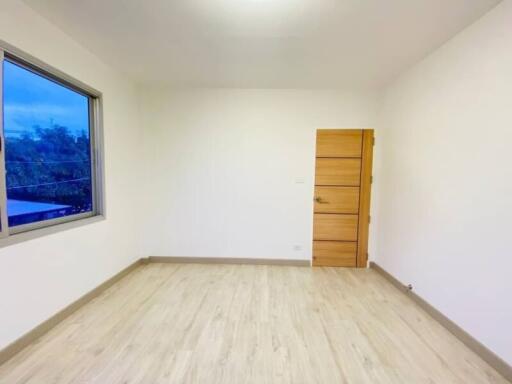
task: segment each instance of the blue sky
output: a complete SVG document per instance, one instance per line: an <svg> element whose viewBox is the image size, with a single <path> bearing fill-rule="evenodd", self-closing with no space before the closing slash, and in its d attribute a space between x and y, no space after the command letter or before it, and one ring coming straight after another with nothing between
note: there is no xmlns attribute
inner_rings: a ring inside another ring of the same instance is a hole
<svg viewBox="0 0 512 384"><path fill-rule="evenodd" d="M4 133L6 137L18 136L25 131L33 132L33 127L37 125L46 128L50 127L52 123L67 127L71 133L78 136L84 131L88 135L89 126L88 115L88 101L87 97L58 84L10 62L5 59L4 64Z"/></svg>

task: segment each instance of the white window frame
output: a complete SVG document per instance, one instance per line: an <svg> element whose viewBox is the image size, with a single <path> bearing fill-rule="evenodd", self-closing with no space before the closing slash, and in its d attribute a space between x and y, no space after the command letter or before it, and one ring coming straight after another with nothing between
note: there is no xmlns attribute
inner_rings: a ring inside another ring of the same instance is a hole
<svg viewBox="0 0 512 384"><path fill-rule="evenodd" d="M84 223L103 219L105 215L103 157L102 105L102 94L93 88L22 51L0 40L0 138L1 142L0 153L0 222L1 226L0 237L0 246L18 241L6 241L19 237L19 240L27 239L77 226L74 222L80 221ZM9 228L8 223L6 179L5 170L5 141L3 132L3 63L6 58L12 62L39 75L55 82L87 97L89 101L89 125L91 160L92 195L93 207L92 211L16 226Z"/></svg>

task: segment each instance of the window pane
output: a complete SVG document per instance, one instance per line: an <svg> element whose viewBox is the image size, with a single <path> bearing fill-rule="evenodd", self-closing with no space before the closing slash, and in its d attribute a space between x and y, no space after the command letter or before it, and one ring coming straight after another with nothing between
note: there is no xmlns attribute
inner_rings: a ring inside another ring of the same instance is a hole
<svg viewBox="0 0 512 384"><path fill-rule="evenodd" d="M89 107L89 98L12 62L4 60L4 125L8 226L14 226L92 211L92 194Z"/></svg>

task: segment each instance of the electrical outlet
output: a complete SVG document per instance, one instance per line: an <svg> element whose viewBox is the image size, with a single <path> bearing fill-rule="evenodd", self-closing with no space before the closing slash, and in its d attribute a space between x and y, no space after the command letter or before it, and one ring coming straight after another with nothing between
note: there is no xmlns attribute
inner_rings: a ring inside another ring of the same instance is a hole
<svg viewBox="0 0 512 384"><path fill-rule="evenodd" d="M302 246L300 245L294 245L293 248L294 251L299 252L297 251L302 251Z"/></svg>

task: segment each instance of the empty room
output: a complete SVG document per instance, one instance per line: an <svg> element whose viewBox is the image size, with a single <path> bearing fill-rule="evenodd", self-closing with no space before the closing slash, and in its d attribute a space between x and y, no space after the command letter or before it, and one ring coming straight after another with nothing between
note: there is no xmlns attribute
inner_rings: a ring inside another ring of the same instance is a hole
<svg viewBox="0 0 512 384"><path fill-rule="evenodd" d="M512 0L0 0L0 384L275 384L512 384Z"/></svg>

